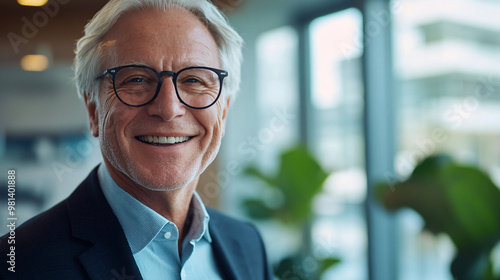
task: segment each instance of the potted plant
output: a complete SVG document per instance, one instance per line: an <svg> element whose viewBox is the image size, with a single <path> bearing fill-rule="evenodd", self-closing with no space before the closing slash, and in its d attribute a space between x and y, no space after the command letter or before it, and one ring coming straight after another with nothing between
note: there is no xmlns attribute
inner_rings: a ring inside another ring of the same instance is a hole
<svg viewBox="0 0 500 280"><path fill-rule="evenodd" d="M492 181L486 173L475 167L459 164L453 161L451 157L446 155L434 155L426 158L417 165L407 180L395 184L381 183L376 187L375 192L378 198L387 209L392 211L406 207L414 210L421 215L425 222L425 228L433 233L444 233L448 235L456 248L456 254L451 264L451 273L455 279L464 280L500 280L500 275L494 275L493 262L491 255L493 249L500 240L500 190Z"/></svg>

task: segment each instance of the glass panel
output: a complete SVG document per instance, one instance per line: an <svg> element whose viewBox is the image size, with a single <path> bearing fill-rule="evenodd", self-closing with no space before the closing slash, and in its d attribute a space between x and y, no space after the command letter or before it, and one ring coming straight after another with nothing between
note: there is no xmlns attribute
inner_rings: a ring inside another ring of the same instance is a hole
<svg viewBox="0 0 500 280"><path fill-rule="evenodd" d="M367 241L363 205L366 194L366 176L364 166L363 114L363 85L361 59L363 48L359 41L362 30L362 16L359 10L352 8L315 19L310 23L311 89L311 110L308 130L311 136L309 146L322 164L331 174L324 186L324 190L315 202L316 219L313 224L313 236L315 251L320 258L329 256L341 258L341 263L325 273L322 279L367 279Z"/></svg>
<svg viewBox="0 0 500 280"><path fill-rule="evenodd" d="M391 2L397 9L393 10L395 74L399 82L396 92L397 97L399 149L396 156L395 167L400 177L404 179L413 169L417 162L429 154L445 152L462 162L479 166L490 174L498 186L500 182L500 146L498 142L500 134L500 95L496 94L500 87L500 27L498 19L500 12L500 1L454 0L433 1L428 0L399 0ZM438 236L422 233L423 221L415 212L407 210L401 216L401 266L399 279L406 280L428 279L433 280L453 279L450 273L450 264L455 251L450 239L442 234Z"/></svg>
<svg viewBox="0 0 500 280"><path fill-rule="evenodd" d="M256 117L260 122L262 128L259 134L262 144L266 144L265 153L259 153L259 164L263 164L263 168L273 168L276 164L280 153L289 146L295 144L298 140L298 124L299 119L298 108L298 71L297 67L298 63L297 58L298 39L296 31L292 27L285 26L265 32L257 40L257 97L258 113Z"/></svg>
<svg viewBox="0 0 500 280"><path fill-rule="evenodd" d="M258 152L257 162L258 168L267 174L275 174L278 168L281 152L298 142L298 128L299 118L298 107L299 101L298 78L298 34L292 27L285 26L262 33L256 40L257 74L256 92L257 106L251 117L252 121L256 121L259 125L257 134L248 138L248 142L252 143ZM295 234L279 222L274 221L270 222L261 222L259 226L268 249L268 253L271 263L275 265L284 258L293 253L296 248L301 245L301 241ZM250 185L256 197L276 198L275 193L265 186L258 187L263 182L253 181Z"/></svg>

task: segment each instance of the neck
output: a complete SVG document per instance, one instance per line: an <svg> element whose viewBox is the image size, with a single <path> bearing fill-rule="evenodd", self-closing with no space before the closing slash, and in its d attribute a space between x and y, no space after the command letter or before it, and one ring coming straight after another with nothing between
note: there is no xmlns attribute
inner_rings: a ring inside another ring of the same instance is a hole
<svg viewBox="0 0 500 280"><path fill-rule="evenodd" d="M167 219L176 225L179 231L179 238L178 245L180 254L183 241L189 230L190 224L186 223L186 221L193 196L194 191L198 183L199 177L197 177L187 185L178 189L172 190L159 191L151 190L137 184L124 175L119 171L110 166L109 163L105 162L108 170L112 178L118 186L142 203Z"/></svg>

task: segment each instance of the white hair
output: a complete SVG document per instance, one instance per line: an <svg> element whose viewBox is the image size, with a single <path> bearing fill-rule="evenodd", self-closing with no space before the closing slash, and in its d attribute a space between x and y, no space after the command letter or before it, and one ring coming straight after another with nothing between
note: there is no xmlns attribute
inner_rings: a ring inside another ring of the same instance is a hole
<svg viewBox="0 0 500 280"><path fill-rule="evenodd" d="M224 16L212 3L207 0L111 0L99 11L85 27L84 36L77 41L75 53L76 55L74 65L76 85L80 97L86 96L91 102L96 102L99 88L99 84L96 78L100 73L102 65L103 57L99 44L102 38L106 33L126 11L133 9L156 8L154 9L165 10L175 7L181 7L191 12L206 25L211 34L214 38L219 50L219 58L222 68L229 73L228 77L224 80L223 95L226 98L230 97L234 98L239 88L241 74L241 51L243 40L229 24Z"/></svg>

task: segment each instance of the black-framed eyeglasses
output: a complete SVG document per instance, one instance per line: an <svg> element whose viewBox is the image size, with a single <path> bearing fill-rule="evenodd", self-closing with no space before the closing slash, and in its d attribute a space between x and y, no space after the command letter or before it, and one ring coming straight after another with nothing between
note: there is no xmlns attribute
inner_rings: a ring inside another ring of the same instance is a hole
<svg viewBox="0 0 500 280"><path fill-rule="evenodd" d="M154 69L150 67L142 65L125 65L106 70L96 78L99 79L110 73L113 83L114 91L119 100L126 105L133 107L138 107L146 105L153 101L157 96L161 88L163 76L172 76L172 80L177 96L182 103L187 106L194 109L204 109L209 107L216 103L220 96L224 78L228 76L228 72L223 70L208 67L198 66L185 68L177 72L169 71L158 72Z"/></svg>

